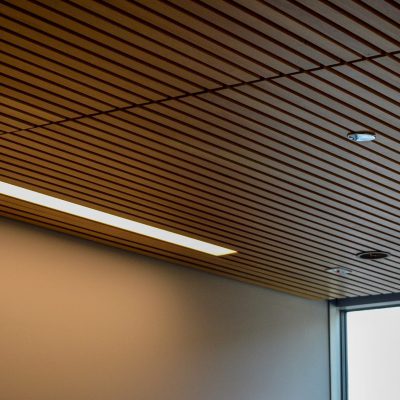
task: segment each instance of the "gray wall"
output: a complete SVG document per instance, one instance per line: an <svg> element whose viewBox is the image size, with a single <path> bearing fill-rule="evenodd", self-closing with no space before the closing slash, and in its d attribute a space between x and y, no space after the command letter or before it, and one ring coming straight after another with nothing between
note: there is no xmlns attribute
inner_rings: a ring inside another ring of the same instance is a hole
<svg viewBox="0 0 400 400"><path fill-rule="evenodd" d="M5 219L0 219L0 398L7 400L289 400L328 400L328 338L326 304L306 300L121 251Z"/></svg>

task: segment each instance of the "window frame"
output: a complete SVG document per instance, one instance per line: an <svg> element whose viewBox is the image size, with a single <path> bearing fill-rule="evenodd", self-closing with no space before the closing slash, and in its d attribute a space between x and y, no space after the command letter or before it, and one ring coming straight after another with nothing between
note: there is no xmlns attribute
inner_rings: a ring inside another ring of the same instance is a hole
<svg viewBox="0 0 400 400"><path fill-rule="evenodd" d="M381 308L400 307L400 293L391 293L389 294L348 298L333 300L328 302L329 330L330 364L330 385L331 387L330 400L349 400L348 395L348 371L347 348L347 313L349 312L369 310Z"/></svg>

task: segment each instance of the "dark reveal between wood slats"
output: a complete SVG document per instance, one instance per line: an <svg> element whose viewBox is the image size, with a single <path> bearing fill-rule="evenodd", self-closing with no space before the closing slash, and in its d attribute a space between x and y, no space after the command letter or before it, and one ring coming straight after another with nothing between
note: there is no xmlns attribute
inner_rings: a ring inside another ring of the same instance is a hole
<svg viewBox="0 0 400 400"><path fill-rule="evenodd" d="M21 0L3 2L1 10L1 54L0 180L237 250L237 255L214 257L0 195L0 214L9 217L224 276L310 298L328 299L400 292L400 274L400 5L394 1L354 0L345 2L338 0L225 0L216 1L146 0L78 1ZM358 145L345 139L348 131L374 130L377 141ZM378 261L365 261L354 257L359 251L379 249L389 252L392 257ZM351 269L352 274L343 278L326 273L326 269L341 266Z"/></svg>

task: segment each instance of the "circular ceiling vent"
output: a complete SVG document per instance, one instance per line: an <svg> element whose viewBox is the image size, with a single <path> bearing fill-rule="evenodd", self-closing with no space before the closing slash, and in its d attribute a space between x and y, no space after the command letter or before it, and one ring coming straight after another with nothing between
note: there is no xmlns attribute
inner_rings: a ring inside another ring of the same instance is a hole
<svg viewBox="0 0 400 400"><path fill-rule="evenodd" d="M357 254L357 257L362 259L369 260L375 260L387 258L391 255L390 254L386 252L382 251L365 251Z"/></svg>

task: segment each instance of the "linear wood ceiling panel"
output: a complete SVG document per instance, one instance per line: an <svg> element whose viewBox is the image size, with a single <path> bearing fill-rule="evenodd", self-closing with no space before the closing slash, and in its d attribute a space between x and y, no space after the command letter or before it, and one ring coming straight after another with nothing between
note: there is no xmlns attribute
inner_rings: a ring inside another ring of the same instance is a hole
<svg viewBox="0 0 400 400"><path fill-rule="evenodd" d="M307 297L322 299L400 292L400 230L399 226L400 204L400 6L394 1L243 0L227 1L134 0L84 1L23 0L2 2L1 71L0 180L134 220L237 250L237 254L221 257L211 256L3 196L0 197L1 215L226 276ZM378 140L358 145L346 139L348 131L374 130ZM388 251L392 257L378 261L365 261L354 257L359 251L377 249ZM326 273L327 268L346 267L353 271L346 278Z"/></svg>

